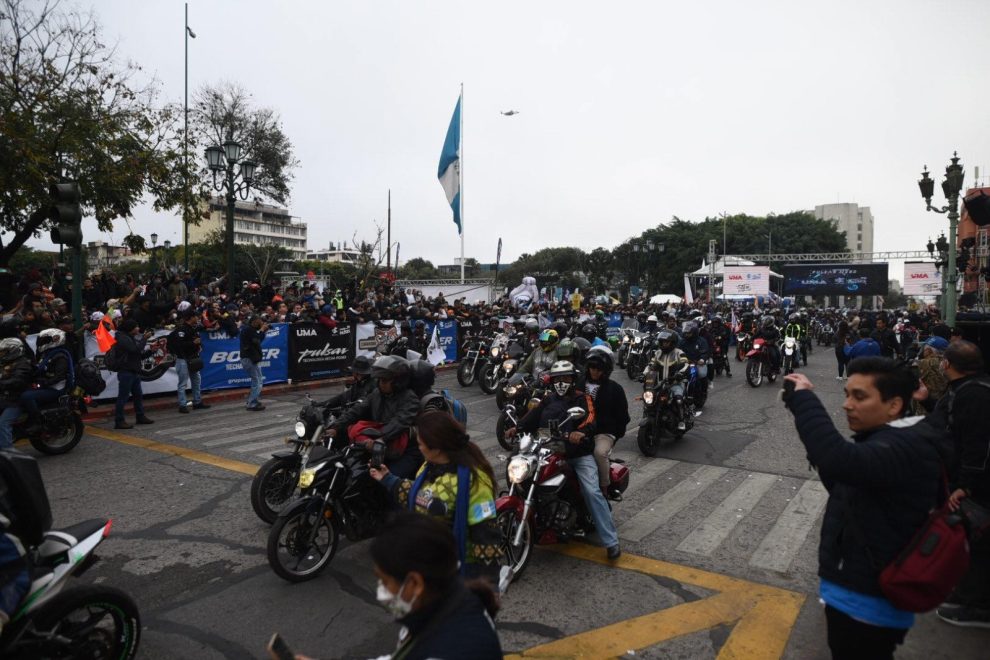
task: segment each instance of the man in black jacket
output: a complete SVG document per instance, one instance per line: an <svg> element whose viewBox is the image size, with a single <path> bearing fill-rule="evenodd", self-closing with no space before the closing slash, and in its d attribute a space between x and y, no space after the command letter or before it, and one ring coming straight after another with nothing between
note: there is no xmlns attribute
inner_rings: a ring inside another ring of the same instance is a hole
<svg viewBox="0 0 990 660"><path fill-rule="evenodd" d="M168 336L167 344L169 352L174 356L178 378L177 393L179 412L188 414L189 410L189 403L186 396L186 386L191 384L192 394L192 409L206 409L211 407L202 401L201 386L201 369L190 370L190 361L198 359L201 351L201 341L199 333L199 318L194 309L188 308L180 313L181 322Z"/></svg>
<svg viewBox="0 0 990 660"><path fill-rule="evenodd" d="M849 367L844 407L854 442L847 442L835 427L828 412L814 393L809 379L799 372L785 377L796 389L785 401L794 416L799 435L829 494L819 545L820 598L824 601L829 645L834 659L859 658L891 658L914 622L914 614L897 608L884 597L879 585L879 574L909 542L936 503L940 485L940 446L943 434L931 424L917 423L921 418L901 419L910 406L919 379L908 366L884 357L854 358Z"/></svg>
<svg viewBox="0 0 990 660"><path fill-rule="evenodd" d="M947 428L952 442L953 458L949 468L949 481L953 491L950 497L950 507L957 509L961 500L968 498L978 505L990 508L990 386L982 354L978 346L965 340L957 340L949 345L944 352L942 365L949 384L949 391L938 403L930 419L940 428ZM990 539L983 537L972 545L970 569L946 602L936 610L937 615L948 623L960 626L990 628Z"/></svg>
<svg viewBox="0 0 990 660"><path fill-rule="evenodd" d="M371 377L372 361L364 355L355 357L350 369L351 375L351 382L344 391L326 401L323 405L328 410L337 409L367 398L376 387L376 381Z"/></svg>
<svg viewBox="0 0 990 660"><path fill-rule="evenodd" d="M626 428L630 420L626 395L621 385L610 379L613 368L612 352L608 349L600 346L590 349L585 362L586 378L584 388L594 403L596 414L596 434L593 439L595 444L593 453L598 470L598 477L602 492L612 499L620 499L620 493L609 491L610 481L610 464L609 455L616 441L624 436Z"/></svg>
<svg viewBox="0 0 990 660"><path fill-rule="evenodd" d="M128 397L132 399L137 424L150 424L154 423L144 413L142 383L140 376L142 358L146 351L145 345L148 337L153 333L149 332L142 336L141 329L134 319L123 319L116 330L114 349L120 352L121 365L117 373L118 385L118 393L115 408L115 429L129 429L134 427L125 420L124 410Z"/></svg>
<svg viewBox="0 0 990 660"><path fill-rule="evenodd" d="M897 340L896 335L888 326L886 317L879 315L876 320L876 326L871 334L871 338L875 340L880 346L882 356L885 357L893 358L899 355L901 351L901 346Z"/></svg>
<svg viewBox="0 0 990 660"><path fill-rule="evenodd" d="M245 372L250 378L251 385L245 408L250 411L261 411L266 409L260 400L263 383L263 375L259 364L263 359L262 342L268 327L259 315L252 315L240 331L240 359Z"/></svg>

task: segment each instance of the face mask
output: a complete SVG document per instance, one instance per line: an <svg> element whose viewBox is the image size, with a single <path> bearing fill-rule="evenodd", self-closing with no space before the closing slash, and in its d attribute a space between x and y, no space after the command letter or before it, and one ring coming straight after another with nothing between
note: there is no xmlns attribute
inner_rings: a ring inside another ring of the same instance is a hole
<svg viewBox="0 0 990 660"><path fill-rule="evenodd" d="M406 601L401 598L401 594L406 584L404 580L397 594L392 594L379 578L378 583L376 597L377 601L390 612L395 619L400 619L411 612L415 599L411 601Z"/></svg>
<svg viewBox="0 0 990 660"><path fill-rule="evenodd" d="M571 383L563 381L560 381L553 384L555 390L559 396L565 396L571 387Z"/></svg>

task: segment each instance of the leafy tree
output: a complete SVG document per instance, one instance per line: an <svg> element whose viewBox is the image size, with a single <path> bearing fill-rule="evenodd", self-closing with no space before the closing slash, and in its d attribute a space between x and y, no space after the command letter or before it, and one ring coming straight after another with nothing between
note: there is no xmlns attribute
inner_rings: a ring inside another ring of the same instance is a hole
<svg viewBox="0 0 990 660"><path fill-rule="evenodd" d="M400 272L402 278L415 280L418 279L433 279L439 277L439 273L433 264L429 261L419 257L416 257L405 262L401 265Z"/></svg>
<svg viewBox="0 0 990 660"><path fill-rule="evenodd" d="M29 272L33 269L37 269L43 273L49 272L59 262L59 253L36 250L28 246L22 246L22 248L15 253L9 263L10 269L15 273L21 274Z"/></svg>
<svg viewBox="0 0 990 660"><path fill-rule="evenodd" d="M26 240L51 226L46 213L49 184L66 179L79 181L84 212L96 217L101 231L111 230L114 219L129 216L134 206L150 193L157 211L181 204L183 167L179 126L182 109L174 105L156 107L157 87L136 82L141 67L133 64L118 65L115 51L102 43L99 25L94 16L59 10L54 0L39 3L28 0L0 0L0 163L0 231L11 235L0 243L0 266L6 265Z"/></svg>
<svg viewBox="0 0 990 660"><path fill-rule="evenodd" d="M572 288L583 285L584 279L586 254L580 248L568 247L552 247L541 249L532 255L524 254L499 274L499 280L511 288L520 282L524 276L532 276L536 278L538 287L557 286Z"/></svg>

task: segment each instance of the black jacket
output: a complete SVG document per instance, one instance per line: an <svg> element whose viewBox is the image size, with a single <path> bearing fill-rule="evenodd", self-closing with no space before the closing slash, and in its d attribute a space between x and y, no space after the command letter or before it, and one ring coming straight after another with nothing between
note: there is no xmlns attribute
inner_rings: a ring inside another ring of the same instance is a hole
<svg viewBox="0 0 990 660"><path fill-rule="evenodd" d="M837 431L828 413L814 393L804 390L793 393L788 403L800 437L829 494L819 545L819 576L853 591L882 597L878 580L880 572L909 542L939 498L941 469L939 447L943 435L933 426L923 422L903 427L888 425L866 432L857 433L850 443Z"/></svg>
<svg viewBox="0 0 990 660"><path fill-rule="evenodd" d="M326 401L323 407L329 409L336 409L353 403L360 399L367 399L371 392L377 389L377 385L375 379L368 377L360 382L355 382L349 386L342 392Z"/></svg>
<svg viewBox="0 0 990 660"><path fill-rule="evenodd" d="M894 357L902 350L898 342L895 333L889 327L882 330L876 329L871 333L871 337L880 345L881 355L885 357Z"/></svg>
<svg viewBox="0 0 990 660"><path fill-rule="evenodd" d="M122 359L119 371L124 372L139 373L141 370L141 361L146 352L145 346L146 342L143 336L135 337L126 333L120 332L116 334L116 344L119 348L118 349L122 354Z"/></svg>
<svg viewBox="0 0 990 660"><path fill-rule="evenodd" d="M501 660L502 652L498 636L481 600L459 582L446 594L421 610L407 615L398 621L408 630L408 635L400 644L393 657L400 656L405 660L426 660L431 659L454 660Z"/></svg>
<svg viewBox="0 0 990 660"><path fill-rule="evenodd" d="M419 410L419 400L411 389L403 389L388 395L383 394L376 386L362 402L348 409L338 420L337 428L339 433L356 422L363 420L383 423L382 438L388 444L413 425ZM416 446L411 441L409 445Z"/></svg>
<svg viewBox="0 0 990 660"><path fill-rule="evenodd" d="M577 406L589 412L584 419L575 424L568 424L567 429L571 429L584 433L586 437L579 443L575 444L568 441L564 443L566 458L574 458L591 454L594 449L594 436L597 430L595 406L590 396L578 392L573 388L566 396L562 397L553 391L542 399L540 403L519 420L518 429L531 433L541 428L549 428L551 422L562 423L567 417L567 409Z"/></svg>
<svg viewBox="0 0 990 660"><path fill-rule="evenodd" d="M596 415L596 433L613 435L617 439L623 437L630 418L628 410L628 402L624 390L620 384L610 379L606 379L592 394L593 385L589 380L584 387L592 396Z"/></svg>
<svg viewBox="0 0 990 660"><path fill-rule="evenodd" d="M682 338L678 346L692 362L707 360L710 355L710 349L709 344L706 339L699 334L692 339Z"/></svg>
<svg viewBox="0 0 990 660"><path fill-rule="evenodd" d="M950 390L939 402L929 419L939 428L947 428L952 448L952 457L948 469L950 482L953 488L965 488L973 498L981 503L990 505L990 434L987 427L990 422L990 387L975 384L974 381L990 382L990 380L975 376L969 376L950 382ZM951 404L951 419L949 419L949 408Z"/></svg>
<svg viewBox="0 0 990 660"><path fill-rule="evenodd" d="M264 334L249 325L245 325L240 331L240 358L247 358L252 362L256 364L262 360L262 352L261 345Z"/></svg>
<svg viewBox="0 0 990 660"><path fill-rule="evenodd" d="M71 359L66 348L56 348L41 355L39 361L37 373L35 380L42 388L48 388L63 383L59 389L66 390L73 379L71 371ZM40 371L43 363L45 367L44 371Z"/></svg>
<svg viewBox="0 0 990 660"><path fill-rule="evenodd" d="M22 356L0 367L0 406L8 406L17 405L20 394L30 386L33 376L33 367L31 359L26 356Z"/></svg>
<svg viewBox="0 0 990 660"><path fill-rule="evenodd" d="M185 323L182 323L168 335L167 343L168 349L177 359L188 360L197 357L200 353L202 347L194 342L199 336L198 329Z"/></svg>

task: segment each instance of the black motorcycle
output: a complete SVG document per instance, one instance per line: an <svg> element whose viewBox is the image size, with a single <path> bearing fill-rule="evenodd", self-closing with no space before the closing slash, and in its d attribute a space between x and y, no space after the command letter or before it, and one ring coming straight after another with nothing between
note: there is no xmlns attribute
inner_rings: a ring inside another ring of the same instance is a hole
<svg viewBox="0 0 990 660"><path fill-rule="evenodd" d="M525 347L518 342L510 341L496 353L494 343L491 349L489 362L484 368L480 382L481 388L486 394L496 394L496 405L500 410L505 405L502 391L509 378L519 370L528 355Z"/></svg>
<svg viewBox="0 0 990 660"><path fill-rule="evenodd" d="M302 492L301 497L282 510L270 531L267 544L267 558L270 566L278 576L290 582L301 582L315 578L329 563L335 554L341 534L353 542L374 537L392 508L388 492L370 476L369 463L380 466L385 446L379 430L365 429L362 434L376 443L370 451L361 444L348 444L342 449L332 449L321 460L300 472L298 484Z"/></svg>
<svg viewBox="0 0 990 660"><path fill-rule="evenodd" d="M670 379L659 379L657 372L648 372L644 380L643 403L643 414L637 434L637 443L641 452L646 456L654 457L662 443L662 437L664 433L668 434L674 441L678 440L693 427L695 415L695 404L693 398L686 394L679 400L672 391L673 385L682 380L685 381L685 392L689 391L689 383L696 378L696 368L693 364L687 374L680 374ZM682 410L682 418L677 413L678 404ZM685 428L681 429L677 426L682 420Z"/></svg>
<svg viewBox="0 0 990 660"><path fill-rule="evenodd" d="M500 445L507 450L516 451L518 447L518 437L511 440L505 438L505 431L518 425L518 416L523 415L537 406L547 393L547 383L529 374L517 373L510 378L503 391L506 402L497 418L495 434Z"/></svg>
<svg viewBox="0 0 990 660"><path fill-rule="evenodd" d="M80 441L84 432L82 415L85 411L86 395L77 387L68 394L59 397L56 401L39 406L40 419L33 423L25 412L14 421L12 432L15 440L27 439L37 451L51 455L64 454L72 450Z"/></svg>
<svg viewBox="0 0 990 660"><path fill-rule="evenodd" d="M642 381L643 377L643 373L656 347L656 334L652 333L637 332L632 341L632 344L626 359L626 366L627 376L634 381Z"/></svg>
<svg viewBox="0 0 990 660"><path fill-rule="evenodd" d="M465 339L465 351L457 371L457 380L462 387L470 387L480 376L487 362L492 340L478 335L468 335Z"/></svg>
<svg viewBox="0 0 990 660"><path fill-rule="evenodd" d="M250 494L252 507L260 519L269 524L274 523L279 513L288 503L296 491L300 474L310 464L321 459L327 454L329 438L324 437L325 431L331 428L344 408L326 410L323 404L315 402L307 393L307 403L301 408L294 426L294 434L284 440L293 448L273 453L272 457L262 465L253 478Z"/></svg>

